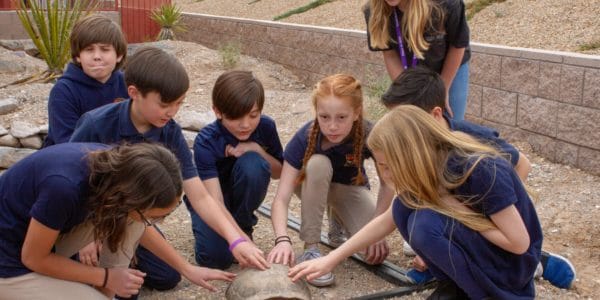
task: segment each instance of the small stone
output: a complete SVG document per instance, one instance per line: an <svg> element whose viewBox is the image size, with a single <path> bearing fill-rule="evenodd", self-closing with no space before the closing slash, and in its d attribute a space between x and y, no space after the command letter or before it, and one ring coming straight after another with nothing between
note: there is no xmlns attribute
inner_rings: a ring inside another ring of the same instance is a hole
<svg viewBox="0 0 600 300"><path fill-rule="evenodd" d="M14 164L27 156L35 152L36 150L20 148L6 147L0 147L0 168L7 169Z"/></svg>
<svg viewBox="0 0 600 300"><path fill-rule="evenodd" d="M214 121L216 117L212 111L208 111L203 113L201 113L194 111L184 111L177 114L176 119L177 123L184 129L198 131L208 124Z"/></svg>
<svg viewBox="0 0 600 300"><path fill-rule="evenodd" d="M41 138L39 136L35 135L34 136L26 137L27 138L22 138L19 140L21 144L24 148L39 149L41 148L43 143Z"/></svg>
<svg viewBox="0 0 600 300"><path fill-rule="evenodd" d="M47 125L49 124L44 124L46 125L40 125L42 126L38 127L39 133L42 134L47 135L49 126Z"/></svg>
<svg viewBox="0 0 600 300"><path fill-rule="evenodd" d="M9 134L8 134L0 137L0 146L13 147L20 147L20 143L18 139Z"/></svg>
<svg viewBox="0 0 600 300"><path fill-rule="evenodd" d="M4 135L8 134L8 130L6 129L1 125L0 126L0 136L4 136Z"/></svg>
<svg viewBox="0 0 600 300"><path fill-rule="evenodd" d="M40 132L38 127L26 122L20 121L12 121L10 131L11 135L17 138L25 138L31 136L36 135Z"/></svg>
<svg viewBox="0 0 600 300"><path fill-rule="evenodd" d="M9 98L1 100L0 101L0 115L2 115L7 114L12 112L18 108L18 103L17 99L13 98Z"/></svg>

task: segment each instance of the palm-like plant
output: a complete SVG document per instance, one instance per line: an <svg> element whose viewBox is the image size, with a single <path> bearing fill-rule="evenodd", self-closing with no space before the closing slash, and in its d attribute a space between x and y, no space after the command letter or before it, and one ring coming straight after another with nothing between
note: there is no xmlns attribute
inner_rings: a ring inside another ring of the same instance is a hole
<svg viewBox="0 0 600 300"><path fill-rule="evenodd" d="M86 0L64 1L57 0L49 1L45 5L41 4L39 0L14 0L16 3L16 12L22 24L48 66L46 71L12 83L15 84L38 81L47 82L56 78L63 73L63 68L70 58L70 46L69 37L73 26L80 16L89 14L95 10L97 6L97 0Z"/></svg>
<svg viewBox="0 0 600 300"><path fill-rule="evenodd" d="M151 12L150 18L158 24L162 28L157 36L157 40L176 40L175 33L178 32L185 32L186 28L184 24L180 24L181 18L181 13L180 9L175 4L170 3L162 5Z"/></svg>

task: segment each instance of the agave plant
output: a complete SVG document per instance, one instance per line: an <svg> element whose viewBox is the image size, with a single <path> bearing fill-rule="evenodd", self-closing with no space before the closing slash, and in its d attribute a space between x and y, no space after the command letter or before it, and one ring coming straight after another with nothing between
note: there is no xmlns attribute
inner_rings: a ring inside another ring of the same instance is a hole
<svg viewBox="0 0 600 300"><path fill-rule="evenodd" d="M181 11L175 4L169 3L162 5L151 12L150 18L158 24L162 28L157 36L157 40L176 40L175 33L178 32L184 32L187 30L183 24L180 24L181 18Z"/></svg>
<svg viewBox="0 0 600 300"><path fill-rule="evenodd" d="M55 1L24 0L14 0L16 3L16 12L24 28L37 48L41 56L45 61L48 67L46 71L12 83L14 84L38 81L47 82L56 78L62 74L64 66L70 60L70 48L69 37L74 23L83 15L89 14L95 10L97 6L97 0Z"/></svg>

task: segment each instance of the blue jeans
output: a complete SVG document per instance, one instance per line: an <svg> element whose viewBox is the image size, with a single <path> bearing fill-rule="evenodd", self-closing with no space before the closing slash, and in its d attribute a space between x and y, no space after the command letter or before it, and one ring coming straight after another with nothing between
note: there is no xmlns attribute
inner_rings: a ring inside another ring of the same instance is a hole
<svg viewBox="0 0 600 300"><path fill-rule="evenodd" d="M148 250L140 245L136 251L136 262L134 267L146 274L143 286L161 291L175 288L181 280L181 276L178 272L163 261ZM131 299L129 300L137 299L139 295L133 295L131 298L115 297L118 299ZM164 236L157 226L155 226L156 230L164 237Z"/></svg>
<svg viewBox="0 0 600 300"><path fill-rule="evenodd" d="M458 120L464 120L464 116L466 111L468 94L469 86L469 62L466 62L459 67L451 85L449 92L449 98L450 106L453 112L453 119Z"/></svg>
<svg viewBox="0 0 600 300"><path fill-rule="evenodd" d="M271 172L269 163L256 152L247 152L236 160L229 176L220 176L219 180L223 194L224 204L241 229L251 237L252 231L258 220L254 213L262 203L266 195L270 180ZM233 263L233 256L228 249L228 242L206 224L193 209L186 197L185 202L191 216L193 231L195 239L195 259L199 265L211 268L226 269Z"/></svg>

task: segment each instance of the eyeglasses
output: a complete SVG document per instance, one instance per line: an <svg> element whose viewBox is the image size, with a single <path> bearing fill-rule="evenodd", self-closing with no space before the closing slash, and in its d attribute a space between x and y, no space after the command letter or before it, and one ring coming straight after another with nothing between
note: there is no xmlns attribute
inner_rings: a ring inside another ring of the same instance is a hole
<svg viewBox="0 0 600 300"><path fill-rule="evenodd" d="M175 208L172 211L165 215L158 217L146 218L142 212L138 209L135 211L139 214L142 221L147 227L153 226L155 225L163 222L165 218L172 214L182 202L182 200L180 197L179 202Z"/></svg>

